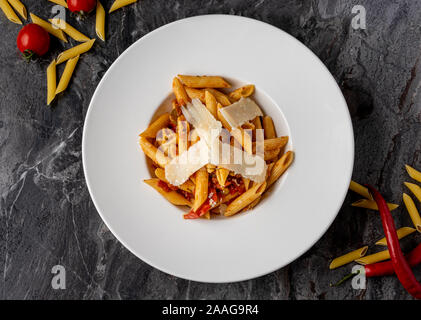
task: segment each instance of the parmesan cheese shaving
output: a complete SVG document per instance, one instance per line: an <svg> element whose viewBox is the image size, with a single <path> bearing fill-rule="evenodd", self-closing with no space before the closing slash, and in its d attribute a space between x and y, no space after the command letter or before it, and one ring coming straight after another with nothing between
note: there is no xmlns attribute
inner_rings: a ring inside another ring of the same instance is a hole
<svg viewBox="0 0 421 320"><path fill-rule="evenodd" d="M231 128L237 128L239 127L248 121L252 120L258 116L263 116L262 112L258 105L250 98L242 98L237 102L231 105L220 109L220 111L223 116L227 121Z"/></svg>

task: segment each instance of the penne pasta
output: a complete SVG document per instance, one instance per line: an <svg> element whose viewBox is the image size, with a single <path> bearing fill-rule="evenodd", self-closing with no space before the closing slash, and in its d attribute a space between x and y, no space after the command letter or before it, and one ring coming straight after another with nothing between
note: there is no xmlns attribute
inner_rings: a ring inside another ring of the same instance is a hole
<svg viewBox="0 0 421 320"><path fill-rule="evenodd" d="M271 161L277 159L278 155L279 156L281 149L279 148L280 149L276 149L266 150L264 152L264 160L267 161Z"/></svg>
<svg viewBox="0 0 421 320"><path fill-rule="evenodd" d="M264 182L255 185L239 196L230 203L227 208L224 214L226 216L231 216L239 212L240 210L249 205L253 202L258 198L259 198L266 188L267 184L268 183Z"/></svg>
<svg viewBox="0 0 421 320"><path fill-rule="evenodd" d="M216 118L217 118L217 102L214 96L207 90L205 92L205 103L206 107L211 114Z"/></svg>
<svg viewBox="0 0 421 320"><path fill-rule="evenodd" d="M255 87L254 85L248 85L241 87L233 91L228 94L229 99L233 102L235 102L241 99L241 98L245 98L250 96L254 93Z"/></svg>
<svg viewBox="0 0 421 320"><path fill-rule="evenodd" d="M40 26L44 29L49 33L61 40L67 43L68 42L66 37L64 33L61 29L57 29L50 23L40 18L31 12L30 15L32 22ZM56 63L59 64L59 62Z"/></svg>
<svg viewBox="0 0 421 320"><path fill-rule="evenodd" d="M282 136L282 137L270 139L265 139L264 142L264 151L276 150L280 150L282 148L288 143L289 137L287 136ZM256 142L254 142L253 145L253 153L256 153Z"/></svg>
<svg viewBox="0 0 421 320"><path fill-rule="evenodd" d="M380 252L363 257L355 260L355 262L360 263L358 264L366 265L375 263L390 259L390 254L388 250L386 250Z"/></svg>
<svg viewBox="0 0 421 320"><path fill-rule="evenodd" d="M252 122L254 124L256 131L257 129L261 129L263 128L260 117L259 116L255 118Z"/></svg>
<svg viewBox="0 0 421 320"><path fill-rule="evenodd" d="M403 193L403 199L408 212L415 227L417 231L421 233L421 218L419 213L416 207L414 202L410 196L405 193Z"/></svg>
<svg viewBox="0 0 421 320"><path fill-rule="evenodd" d="M191 88L187 87L185 87L186 92L188 96L191 100L196 98L200 100L203 103L205 103L205 91L200 89Z"/></svg>
<svg viewBox="0 0 421 320"><path fill-rule="evenodd" d="M207 88L206 90L210 92L223 107L231 105L231 101L229 100L228 96L223 93L222 92L212 88Z"/></svg>
<svg viewBox="0 0 421 320"><path fill-rule="evenodd" d="M109 13L111 13L118 9L133 3L137 2L137 0L115 0L111 7L109 11Z"/></svg>
<svg viewBox="0 0 421 320"><path fill-rule="evenodd" d="M408 173L411 178L419 182L421 182L421 172L420 172L413 168L408 165L405 166Z"/></svg>
<svg viewBox="0 0 421 320"><path fill-rule="evenodd" d="M9 4L14 8L16 12L18 12L20 16L27 20L27 12L26 8L23 3L19 0L8 0Z"/></svg>
<svg viewBox="0 0 421 320"><path fill-rule="evenodd" d="M47 0L49 1L56 4L63 6L63 7L68 8L68 6L65 0Z"/></svg>
<svg viewBox="0 0 421 320"><path fill-rule="evenodd" d="M246 192L249 188L251 180L247 178L244 178L243 176L242 180L244 184Z"/></svg>
<svg viewBox="0 0 421 320"><path fill-rule="evenodd" d="M173 80L173 84L172 85L174 94L176 98L177 102L179 106L183 106L187 104L190 100L185 89L183 85L179 79L175 77Z"/></svg>
<svg viewBox="0 0 421 320"><path fill-rule="evenodd" d="M212 164L207 164L206 167L206 169L208 173L212 173L215 172L216 168L216 166Z"/></svg>
<svg viewBox="0 0 421 320"><path fill-rule="evenodd" d="M15 12L12 8L7 0L0 0L0 7L8 19L9 20L14 23L18 24L22 24L22 22Z"/></svg>
<svg viewBox="0 0 421 320"><path fill-rule="evenodd" d="M269 116L264 116L263 119L263 123L264 135L265 139L269 139L276 138L276 133L272 118Z"/></svg>
<svg viewBox="0 0 421 320"><path fill-rule="evenodd" d="M415 195L419 202L421 202L421 187L415 184L407 182L403 183L409 188L414 195Z"/></svg>
<svg viewBox="0 0 421 320"><path fill-rule="evenodd" d="M47 105L50 105L51 103L54 99L56 95L56 60L53 60L50 64L47 69Z"/></svg>
<svg viewBox="0 0 421 320"><path fill-rule="evenodd" d="M57 64L59 64L84 53L90 50L93 45L95 41L95 39L91 39L91 40L85 42L79 45L73 47L59 54L57 58Z"/></svg>
<svg viewBox="0 0 421 320"><path fill-rule="evenodd" d="M208 179L209 177L206 168L202 167L204 168L202 168L196 172L196 178L195 195L195 199L192 207L193 211L197 211L201 205L205 202L208 196Z"/></svg>
<svg viewBox="0 0 421 320"><path fill-rule="evenodd" d="M159 149L171 159L175 158L177 155L177 135L174 131L169 128L164 128L160 130L159 131L155 140L158 145L159 143Z"/></svg>
<svg viewBox="0 0 421 320"><path fill-rule="evenodd" d="M367 199L371 200L373 199L371 194L367 188L361 185L356 182L351 180L349 188L350 190L359 194Z"/></svg>
<svg viewBox="0 0 421 320"><path fill-rule="evenodd" d="M369 209L374 210L378 210L378 208L376 203L374 200L362 199L351 204L351 206ZM392 211L399 207L399 205L391 203L388 203L389 210Z"/></svg>
<svg viewBox="0 0 421 320"><path fill-rule="evenodd" d="M216 171L216 177L218 182L220 186L224 187L229 174L229 170L225 168L219 167L218 167Z"/></svg>
<svg viewBox="0 0 421 320"><path fill-rule="evenodd" d="M221 77L219 76L200 76L182 75L178 75L178 77L186 87L195 88L230 88L231 86L230 84Z"/></svg>
<svg viewBox="0 0 421 320"><path fill-rule="evenodd" d="M76 41L81 42L85 42L90 40L90 38L89 38L80 32L65 21L61 19L57 18L53 19L49 19L49 20L53 25L62 30L73 39Z"/></svg>
<svg viewBox="0 0 421 320"><path fill-rule="evenodd" d="M352 262L364 256L368 250L368 246L365 246L361 248L350 252L346 254L336 258L330 263L329 268L330 269L335 269L342 266Z"/></svg>
<svg viewBox="0 0 421 320"><path fill-rule="evenodd" d="M411 234L416 231L416 229L408 227L403 227L397 230L397 235L399 240ZM387 242L385 237L376 242L376 246L377 245L387 246Z"/></svg>
<svg viewBox="0 0 421 320"><path fill-rule="evenodd" d="M146 183L156 190L165 198L172 204L182 206L180 205L192 206L191 202L187 200L184 196L177 192L172 190L173 191L167 191L160 187L159 184L159 179L155 178L151 178L153 179L144 180L145 184Z"/></svg>
<svg viewBox="0 0 421 320"><path fill-rule="evenodd" d="M139 143L142 149L146 156L147 156L155 163L164 168L166 164L170 161L170 159L153 145L145 138L140 136Z"/></svg>
<svg viewBox="0 0 421 320"><path fill-rule="evenodd" d="M281 156L281 158L276 161L272 169L268 179L267 182L267 188L268 188L276 181L277 181L288 168L291 164L294 158L294 152L290 151L287 152Z"/></svg>
<svg viewBox="0 0 421 320"><path fill-rule="evenodd" d="M178 153L179 155L188 150L189 144L188 146L189 141L188 140L190 129L189 123L188 123L183 115L179 116L177 121L178 145Z"/></svg>
<svg viewBox="0 0 421 320"><path fill-rule="evenodd" d="M77 56L73 58L68 60L66 64L65 68L61 77L55 93L56 95L66 90L78 61L80 56Z"/></svg>
<svg viewBox="0 0 421 320"><path fill-rule="evenodd" d="M179 186L180 189L182 190L193 194L195 186L193 182L189 180L187 180L187 181ZM157 178L169 184L165 176L165 170L162 168L156 168L155 170L155 174Z"/></svg>
<svg viewBox="0 0 421 320"><path fill-rule="evenodd" d="M145 138L156 138L159 131L164 128L168 126L170 121L169 116L170 116L168 112L167 112L158 117L155 121L150 124L148 128L143 132L139 135Z"/></svg>
<svg viewBox="0 0 421 320"><path fill-rule="evenodd" d="M106 16L104 8L99 0L97 0L96 13L96 25L95 27L97 36L103 41L105 41L105 16Z"/></svg>

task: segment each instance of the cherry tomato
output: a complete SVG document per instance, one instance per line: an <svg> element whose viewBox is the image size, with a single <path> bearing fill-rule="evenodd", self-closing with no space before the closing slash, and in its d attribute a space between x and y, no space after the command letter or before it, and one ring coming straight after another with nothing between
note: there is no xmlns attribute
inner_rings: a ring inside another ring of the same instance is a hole
<svg viewBox="0 0 421 320"><path fill-rule="evenodd" d="M96 6L97 0L67 0L68 9L72 12L77 12L82 14L91 12Z"/></svg>
<svg viewBox="0 0 421 320"><path fill-rule="evenodd" d="M47 31L46 32L43 28L36 24L31 23L24 26L20 31L17 37L17 45L18 49L22 52L25 58L30 58L34 54L40 56L44 55L48 51L50 44L50 37Z"/></svg>

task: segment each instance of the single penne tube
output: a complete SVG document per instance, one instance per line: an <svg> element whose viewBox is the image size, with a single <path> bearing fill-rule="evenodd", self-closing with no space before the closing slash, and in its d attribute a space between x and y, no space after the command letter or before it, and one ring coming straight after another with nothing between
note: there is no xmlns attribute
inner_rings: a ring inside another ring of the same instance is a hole
<svg viewBox="0 0 421 320"><path fill-rule="evenodd" d="M197 98L198 99L203 103L205 103L205 91L201 89L197 89L193 88L185 87L186 92L190 100Z"/></svg>
<svg viewBox="0 0 421 320"><path fill-rule="evenodd" d="M290 151L288 151L279 158L275 163L272 169L268 179L267 182L267 188L268 188L276 181L277 181L288 168L291 164L294 158L294 152Z"/></svg>
<svg viewBox="0 0 421 320"><path fill-rule="evenodd" d="M264 153L264 160L267 161L271 161L275 159L279 156L281 149L280 148L278 149L265 150Z"/></svg>
<svg viewBox="0 0 421 320"><path fill-rule="evenodd" d="M106 16L104 8L99 0L97 0L96 13L96 24L95 28L97 36L103 41L105 41L105 20Z"/></svg>
<svg viewBox="0 0 421 320"><path fill-rule="evenodd" d="M185 106L190 100L189 96L188 96L184 86L183 85L179 79L175 77L173 80L172 86L174 94L176 98L177 102L179 106Z"/></svg>
<svg viewBox="0 0 421 320"><path fill-rule="evenodd" d="M206 90L210 92L223 107L231 105L231 101L229 100L228 96L221 92L221 91L211 88L207 88Z"/></svg>
<svg viewBox="0 0 421 320"><path fill-rule="evenodd" d="M388 250L385 250L383 251L356 259L355 262L360 263L358 264L366 265L375 263L390 259L390 254Z"/></svg>
<svg viewBox="0 0 421 320"><path fill-rule="evenodd" d="M95 39L91 39L91 40L85 42L79 45L73 47L59 54L57 58L57 64L63 63L64 62L78 55L80 55L90 50L93 45L95 41Z"/></svg>
<svg viewBox="0 0 421 320"><path fill-rule="evenodd" d="M47 0L49 1L56 4L63 6L63 7L68 8L68 6L65 0Z"/></svg>
<svg viewBox="0 0 421 320"><path fill-rule="evenodd" d="M60 29L55 28L52 24L40 18L31 12L30 15L32 22L40 26L49 33L61 40L67 43L68 42L66 37L63 31ZM59 64L59 62L56 63Z"/></svg>
<svg viewBox="0 0 421 320"><path fill-rule="evenodd" d="M155 178L151 178L153 179L148 179L143 181L152 187L156 190L165 198L172 204L181 206L182 205L191 206L191 202L187 200L184 196L177 192L172 190L173 191L167 191L160 187L159 184L159 179Z"/></svg>
<svg viewBox="0 0 421 320"><path fill-rule="evenodd" d="M57 18L53 18L55 19L49 19L49 20L53 25L62 30L73 39L76 41L81 42L85 42L90 40L91 39L80 32L75 28L66 22L65 20Z"/></svg>
<svg viewBox="0 0 421 320"><path fill-rule="evenodd" d="M182 75L178 75L178 77L186 87L195 88L230 88L231 86L230 84L221 77L219 76L200 76Z"/></svg>
<svg viewBox="0 0 421 320"><path fill-rule="evenodd" d="M151 138L156 139L157 137L158 132L162 129L168 126L170 121L169 116L170 114L167 112L160 116L154 121L150 124L148 128L139 135L146 138Z"/></svg>
<svg viewBox="0 0 421 320"><path fill-rule="evenodd" d="M419 202L421 202L421 187L415 184L407 182L403 183L409 188L414 195L415 195Z"/></svg>
<svg viewBox="0 0 421 320"><path fill-rule="evenodd" d="M65 68L56 89L56 95L66 90L70 81L80 56L77 56L73 58L68 60L66 64Z"/></svg>
<svg viewBox="0 0 421 320"><path fill-rule="evenodd" d="M249 188L251 180L247 178L242 177L242 179L246 192Z"/></svg>
<svg viewBox="0 0 421 320"><path fill-rule="evenodd" d="M195 186L193 182L189 180L188 180L179 186L177 187L182 190L193 194ZM159 167L155 169L155 174L157 178L169 184L165 176L165 169Z"/></svg>
<svg viewBox="0 0 421 320"><path fill-rule="evenodd" d="M258 115L255 119L253 119L252 123L254 124L256 131L257 129L261 129L263 128L260 117Z"/></svg>
<svg viewBox="0 0 421 320"><path fill-rule="evenodd" d="M110 13L116 10L133 3L137 2L137 0L115 0L110 9L109 12Z"/></svg>
<svg viewBox="0 0 421 320"><path fill-rule="evenodd" d="M261 194L265 191L267 184L266 182L262 182L255 185L254 185L242 194L233 200L228 206L224 214L226 216L231 216L237 213L242 209L249 205L254 201L261 196Z"/></svg>
<svg viewBox="0 0 421 320"><path fill-rule="evenodd" d="M405 193L403 193L403 199L408 212L415 227L417 231L421 233L421 218L419 213L416 207L414 202L410 196Z"/></svg>
<svg viewBox="0 0 421 320"><path fill-rule="evenodd" d="M178 154L180 155L189 149L189 141L190 126L183 115L182 115L178 117L177 123L177 127L178 141L177 140L178 146Z"/></svg>
<svg viewBox="0 0 421 320"><path fill-rule="evenodd" d="M206 107L211 114L216 118L217 118L217 102L214 96L207 90L205 92L205 103Z"/></svg>
<svg viewBox="0 0 421 320"><path fill-rule="evenodd" d="M269 116L264 116L263 119L263 123L264 135L265 139L271 139L276 138L276 133L272 118Z"/></svg>
<svg viewBox="0 0 421 320"><path fill-rule="evenodd" d="M9 20L14 23L18 24L22 24L22 22L15 12L12 8L7 0L0 0L0 7L8 19Z"/></svg>
<svg viewBox="0 0 421 320"><path fill-rule="evenodd" d="M335 269L342 266L352 262L364 256L368 250L368 246L364 246L364 247L358 249L350 252L334 259L329 265L329 269Z"/></svg>
<svg viewBox="0 0 421 320"><path fill-rule="evenodd" d="M351 206L369 209L378 211L378 208L376 202L373 200L365 199L361 199L351 204ZM391 203L389 203L387 204L390 211L392 211L399 207L399 205Z"/></svg>
<svg viewBox="0 0 421 320"><path fill-rule="evenodd" d="M279 150L285 146L288 142L289 138L288 136L284 136L280 137L271 139L265 139L264 142L264 150L265 152L271 150ZM256 151L256 142L253 142L253 153L257 152Z"/></svg>
<svg viewBox="0 0 421 320"><path fill-rule="evenodd" d="M399 240L415 232L416 230L416 229L409 227L403 227L397 230L397 235ZM376 242L376 246L377 245L387 246L387 242L385 237Z"/></svg>
<svg viewBox="0 0 421 320"><path fill-rule="evenodd" d="M359 194L367 199L371 200L373 199L371 194L367 188L356 182L351 180L349 188L350 190Z"/></svg>
<svg viewBox="0 0 421 320"><path fill-rule="evenodd" d="M159 150L145 138L140 136L139 143L142 149L146 156L150 158L153 162L164 168L165 166L170 160L164 153Z"/></svg>
<svg viewBox="0 0 421 320"><path fill-rule="evenodd" d="M228 94L229 99L233 102L235 102L241 99L241 98L245 98L250 96L254 93L255 89L255 86L253 85L247 85L242 87L241 87L233 91Z"/></svg>
<svg viewBox="0 0 421 320"><path fill-rule="evenodd" d="M16 12L18 12L20 16L22 16L26 21L27 19L27 12L26 8L23 3L19 0L8 0L8 1L13 8L14 8Z"/></svg>
<svg viewBox="0 0 421 320"><path fill-rule="evenodd" d="M50 64L47 69L47 105L50 105L51 103L54 99L56 95L56 84L57 86L56 79L56 60L53 60Z"/></svg>
<svg viewBox="0 0 421 320"><path fill-rule="evenodd" d="M205 167L204 167L199 170L195 173L196 178L195 193L195 198L193 204L193 208L192 206L193 211L197 211L201 205L205 202L208 196L208 183L209 176L207 171Z"/></svg>
<svg viewBox="0 0 421 320"><path fill-rule="evenodd" d="M225 168L219 167L218 167L216 171L216 177L218 182L220 186L224 187L229 174L229 170Z"/></svg>
<svg viewBox="0 0 421 320"><path fill-rule="evenodd" d="M420 172L408 165L405 166L408 173L411 178L419 182L421 182L421 172Z"/></svg>

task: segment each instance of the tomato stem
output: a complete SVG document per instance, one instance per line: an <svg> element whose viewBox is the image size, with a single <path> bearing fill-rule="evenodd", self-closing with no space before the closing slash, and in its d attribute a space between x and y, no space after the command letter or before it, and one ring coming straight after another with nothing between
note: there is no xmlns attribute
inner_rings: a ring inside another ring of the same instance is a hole
<svg viewBox="0 0 421 320"><path fill-rule="evenodd" d="M34 52L31 50L28 49L23 52L22 56L25 61L30 62L31 60L34 56Z"/></svg>

